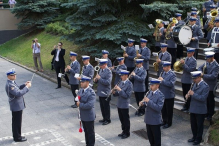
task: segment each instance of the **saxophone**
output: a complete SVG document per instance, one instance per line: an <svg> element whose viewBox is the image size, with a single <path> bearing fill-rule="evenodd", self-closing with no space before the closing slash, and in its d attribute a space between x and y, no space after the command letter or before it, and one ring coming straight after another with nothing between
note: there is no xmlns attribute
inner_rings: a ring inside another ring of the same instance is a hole
<svg viewBox="0 0 219 146"><path fill-rule="evenodd" d="M207 73L206 66L206 61L205 64L203 68L203 72L202 70L203 74L205 74Z"/></svg>
<svg viewBox="0 0 219 146"><path fill-rule="evenodd" d="M155 62L154 61L153 65L155 72L158 72L159 68L159 63ZM161 49L158 53L157 51L158 56L156 56L156 59L159 59L159 54L161 51Z"/></svg>

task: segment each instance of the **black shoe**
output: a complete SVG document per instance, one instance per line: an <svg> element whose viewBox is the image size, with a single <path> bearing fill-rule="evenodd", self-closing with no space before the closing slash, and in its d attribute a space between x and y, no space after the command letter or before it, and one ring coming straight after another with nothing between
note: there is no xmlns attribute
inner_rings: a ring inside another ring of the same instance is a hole
<svg viewBox="0 0 219 146"><path fill-rule="evenodd" d="M164 122L162 122L161 125L162 126L166 125L166 123Z"/></svg>
<svg viewBox="0 0 219 146"><path fill-rule="evenodd" d="M172 125L166 124L163 126L163 129L166 129L170 127Z"/></svg>
<svg viewBox="0 0 219 146"><path fill-rule="evenodd" d="M189 142L194 142L195 140L196 139L192 138L187 141Z"/></svg>
<svg viewBox="0 0 219 146"><path fill-rule="evenodd" d="M193 145L199 145L200 143L201 142L195 141L194 141Z"/></svg>
<svg viewBox="0 0 219 146"><path fill-rule="evenodd" d="M57 87L54 89L58 89L62 87Z"/></svg>
<svg viewBox="0 0 219 146"><path fill-rule="evenodd" d="M137 111L136 110L135 115L138 115L140 113Z"/></svg>
<svg viewBox="0 0 219 146"><path fill-rule="evenodd" d="M118 134L118 137L122 137L124 135L123 131L121 134Z"/></svg>
<svg viewBox="0 0 219 146"><path fill-rule="evenodd" d="M73 108L77 108L77 105L75 104L70 106Z"/></svg>
<svg viewBox="0 0 219 146"><path fill-rule="evenodd" d="M138 113L138 116L143 116L145 114L143 113Z"/></svg>
<svg viewBox="0 0 219 146"><path fill-rule="evenodd" d="M111 121L106 121L101 124L103 125L107 125L111 123Z"/></svg>
<svg viewBox="0 0 219 146"><path fill-rule="evenodd" d="M121 138L121 139L125 139L129 137L131 135L129 134L124 134Z"/></svg>
<svg viewBox="0 0 219 146"><path fill-rule="evenodd" d="M14 139L15 142L23 142L28 140L24 137L19 138L21 139Z"/></svg>
<svg viewBox="0 0 219 146"><path fill-rule="evenodd" d="M99 120L99 123L104 123L105 122L104 118L103 120Z"/></svg>

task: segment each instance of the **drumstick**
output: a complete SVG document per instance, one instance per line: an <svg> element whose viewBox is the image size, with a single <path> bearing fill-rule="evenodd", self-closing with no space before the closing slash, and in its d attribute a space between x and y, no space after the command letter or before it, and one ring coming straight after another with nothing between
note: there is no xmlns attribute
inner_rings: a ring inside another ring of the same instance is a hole
<svg viewBox="0 0 219 146"><path fill-rule="evenodd" d="M33 78L35 74L36 73L33 73L32 78L30 82L32 82Z"/></svg>

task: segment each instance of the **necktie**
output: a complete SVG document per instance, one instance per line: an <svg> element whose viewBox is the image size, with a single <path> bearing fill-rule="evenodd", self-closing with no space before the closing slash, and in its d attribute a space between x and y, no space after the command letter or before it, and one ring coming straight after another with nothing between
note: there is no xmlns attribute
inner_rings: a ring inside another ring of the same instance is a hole
<svg viewBox="0 0 219 146"><path fill-rule="evenodd" d="M198 86L198 84L196 84L196 89Z"/></svg>
<svg viewBox="0 0 219 146"><path fill-rule="evenodd" d="M84 93L84 89L83 88L82 93Z"/></svg>
<svg viewBox="0 0 219 146"><path fill-rule="evenodd" d="M162 52L160 59L161 60L162 60L163 54Z"/></svg>
<svg viewBox="0 0 219 146"><path fill-rule="evenodd" d="M152 91L152 97L154 93Z"/></svg>
<svg viewBox="0 0 219 146"><path fill-rule="evenodd" d="M122 82L122 86L124 86L124 84L126 83Z"/></svg>
<svg viewBox="0 0 219 146"><path fill-rule="evenodd" d="M84 69L86 69L86 65L85 64Z"/></svg>

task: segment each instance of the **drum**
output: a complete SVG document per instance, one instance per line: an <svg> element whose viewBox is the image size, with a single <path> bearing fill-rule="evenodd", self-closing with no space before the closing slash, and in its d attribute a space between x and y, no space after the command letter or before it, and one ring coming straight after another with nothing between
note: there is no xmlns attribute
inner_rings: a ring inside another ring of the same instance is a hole
<svg viewBox="0 0 219 146"><path fill-rule="evenodd" d="M178 44L186 45L190 43L192 36L192 31L190 27L186 25L180 25L182 26L178 26L174 27L173 31L173 35L174 41Z"/></svg>

